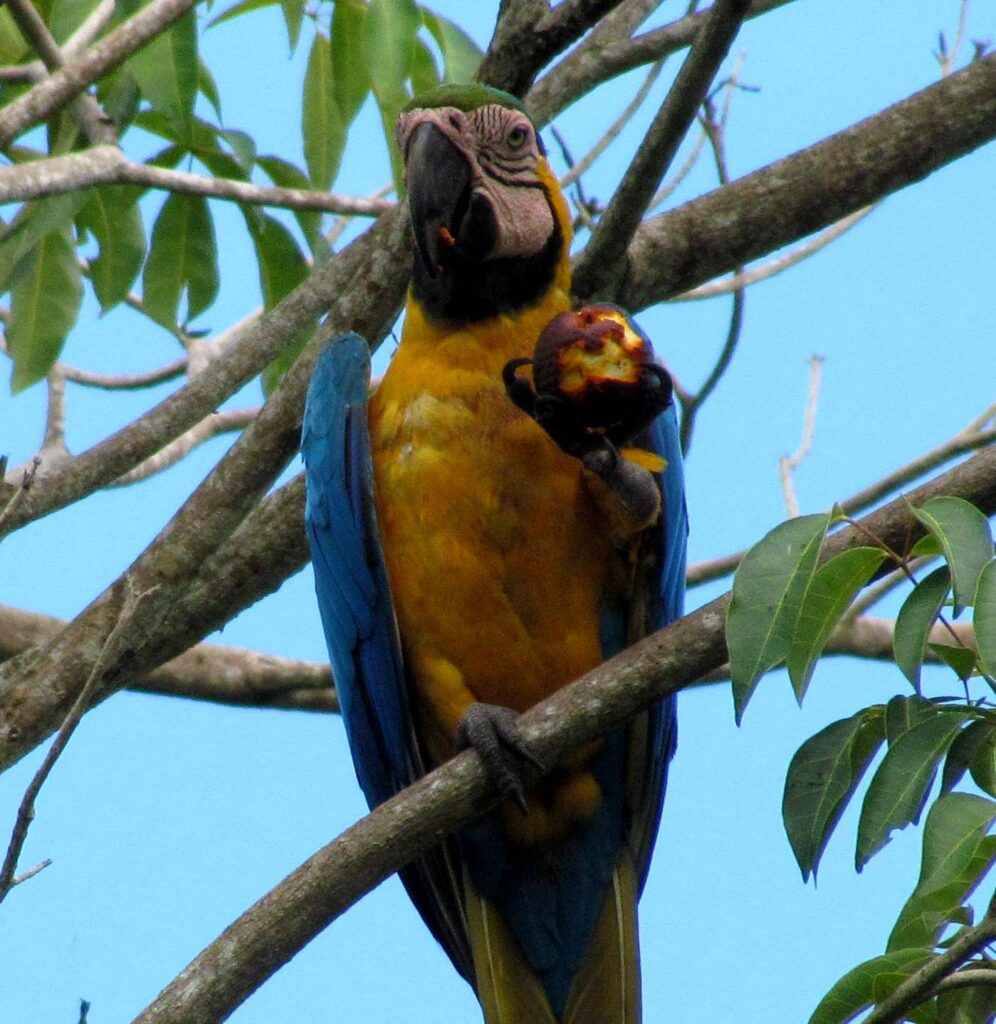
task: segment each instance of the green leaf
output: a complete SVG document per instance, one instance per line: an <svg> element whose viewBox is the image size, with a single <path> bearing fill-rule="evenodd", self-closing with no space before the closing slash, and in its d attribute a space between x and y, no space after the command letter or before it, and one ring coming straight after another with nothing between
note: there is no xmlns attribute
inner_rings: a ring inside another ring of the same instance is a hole
<svg viewBox="0 0 996 1024"><path fill-rule="evenodd" d="M10 289L19 265L40 242L49 235L70 224L79 210L88 200L91 193L85 190L26 202L10 225L0 233L0 294Z"/></svg>
<svg viewBox="0 0 996 1024"><path fill-rule="evenodd" d="M946 598L950 584L950 573L947 566L940 566L918 583L903 604L897 617L893 639L893 651L897 665L918 692L920 687L920 674L928 636Z"/></svg>
<svg viewBox="0 0 996 1024"><path fill-rule="evenodd" d="M996 1013L996 986L982 984L971 986L953 988L941 993L937 998L937 1024L991 1024ZM980 964L971 962L965 965L965 969L980 968ZM955 972L953 977L957 977L959 972Z"/></svg>
<svg viewBox="0 0 996 1024"><path fill-rule="evenodd" d="M258 165L277 187L311 190L311 184L307 175L292 163L275 156L267 155L256 158ZM321 214L315 211L295 210L293 213L309 246L317 260L323 261L329 254L328 246L321 234Z"/></svg>
<svg viewBox="0 0 996 1024"><path fill-rule="evenodd" d="M265 308L269 310L305 279L309 271L308 265L289 230L278 220L262 212L244 210L248 227L256 249ZM265 395L271 394L300 353L314 329L313 325L300 330L281 355L264 370L262 382Z"/></svg>
<svg viewBox="0 0 996 1024"><path fill-rule="evenodd" d="M793 757L787 773L782 810L786 832L805 881L811 873L815 876L830 835L884 738L882 710L880 706L867 709L849 718L833 723L805 742Z"/></svg>
<svg viewBox="0 0 996 1024"><path fill-rule="evenodd" d="M263 295L265 308L269 310L306 278L309 267L290 232L279 220L258 210L255 216L247 216L246 220L255 246L259 264L261 290Z"/></svg>
<svg viewBox="0 0 996 1024"><path fill-rule="evenodd" d="M447 19L424 8L420 8L424 24L438 45L444 61L444 78L446 82L464 84L472 82L484 56L477 44L458 26Z"/></svg>
<svg viewBox="0 0 996 1024"><path fill-rule="evenodd" d="M804 598L814 575L819 554L830 518L829 513L795 518L777 526L746 554L736 572L726 625L736 716L738 723L760 677L787 657L791 648Z"/></svg>
<svg viewBox="0 0 996 1024"><path fill-rule="evenodd" d="M963 712L945 712L924 720L901 735L889 748L885 757L872 779L863 803L859 821L855 868L860 872L869 859L889 842L892 832L918 820L936 772L937 764L953 741L968 715Z"/></svg>
<svg viewBox="0 0 996 1024"><path fill-rule="evenodd" d="M335 0L331 26L331 42L333 95L345 126L351 124L371 88L370 77L366 67L363 37L366 4L355 0Z"/></svg>
<svg viewBox="0 0 996 1024"><path fill-rule="evenodd" d="M187 293L188 309L184 322L192 320L212 303L218 292L218 274L213 223L206 200L200 197L172 194L165 202L153 228L150 249L143 276L143 300L147 313L170 330L177 324L180 300L185 288Z"/></svg>
<svg viewBox="0 0 996 1024"><path fill-rule="evenodd" d="M440 85L440 75L433 55L428 46L419 39L415 39L411 75L412 89L414 96Z"/></svg>
<svg viewBox="0 0 996 1024"><path fill-rule="evenodd" d="M976 667L976 657L975 652L965 647L936 643L929 643L928 647L938 658L954 670L961 680L966 681L973 675Z"/></svg>
<svg viewBox="0 0 996 1024"><path fill-rule="evenodd" d="M29 47L6 7L0 7L0 64L16 65L32 58L33 54L29 54ZM13 91L4 87L4 99L12 98Z"/></svg>
<svg viewBox="0 0 996 1024"><path fill-rule="evenodd" d="M917 891L926 892L954 881L963 881L978 877L965 874L982 841L996 817L996 803L984 797L961 792L946 794L933 803L925 821L920 878L917 884Z"/></svg>
<svg viewBox="0 0 996 1024"><path fill-rule="evenodd" d="M980 570L994 558L993 538L987 518L975 506L960 498L943 496L930 499L918 508L913 509L914 514L939 541L951 569L955 602L954 615L958 614L962 607L973 604Z"/></svg>
<svg viewBox="0 0 996 1024"><path fill-rule="evenodd" d="M390 154L395 185L400 194L403 187L403 168L394 138L394 131L398 115L410 98L406 84L412 72L416 36L423 22L413 0L370 0L364 22L363 42L366 68L380 112L385 136Z"/></svg>
<svg viewBox="0 0 996 1024"><path fill-rule="evenodd" d="M801 703L811 678L817 659L822 652L834 628L861 588L866 584L885 558L885 554L880 548L858 547L840 553L817 570L805 594L786 662L797 699Z"/></svg>
<svg viewBox="0 0 996 1024"><path fill-rule="evenodd" d="M841 978L824 997L810 1018L809 1024L841 1024L854 1018L858 1013L889 995L899 983L933 958L934 954L930 949L906 949L884 954L860 964Z"/></svg>
<svg viewBox="0 0 996 1024"><path fill-rule="evenodd" d="M281 7L287 32L289 45L291 52L295 51L299 40L305 11L304 0L280 0Z"/></svg>
<svg viewBox="0 0 996 1024"><path fill-rule="evenodd" d="M918 696L908 696L899 695L890 699L886 707L885 725L886 737L891 746L901 735L920 722L936 714L939 707L936 703Z"/></svg>
<svg viewBox="0 0 996 1024"><path fill-rule="evenodd" d="M305 158L313 187L325 190L329 189L337 174L345 142L345 128L332 91L332 63L329 40L317 32L309 56L304 85L302 120L302 132Z"/></svg>
<svg viewBox="0 0 996 1024"><path fill-rule="evenodd" d="M980 720L971 723L959 733L949 749L942 775L941 790L942 794L950 791L964 775L980 746L992 737L996 738L993 723L987 720Z"/></svg>
<svg viewBox="0 0 996 1024"><path fill-rule="evenodd" d="M996 730L987 722L989 726L984 741L977 746L969 763L969 769L973 780L977 786L992 797L996 797Z"/></svg>
<svg viewBox="0 0 996 1024"><path fill-rule="evenodd" d="M82 300L80 270L70 230L65 227L46 236L34 248L29 258L29 266L12 289L10 317L6 328L6 338L13 364L11 388L16 393L42 379L57 359L69 331L76 322Z"/></svg>
<svg viewBox="0 0 996 1024"><path fill-rule="evenodd" d="M936 945L944 928L953 921L966 921L970 914L962 905L991 866L996 848L996 838L986 835L996 815L996 804L981 797L963 793L949 793L939 798L930 809L925 822L920 876L917 886L901 912L889 940L888 950L924 945Z"/></svg>
<svg viewBox="0 0 996 1024"><path fill-rule="evenodd" d="M146 249L146 237L138 204L139 190L123 186L102 186L92 190L91 198L78 214L77 221L80 226L92 232L99 244L99 255L90 262L90 278L103 312L107 312L126 297L141 268Z"/></svg>
<svg viewBox="0 0 996 1024"><path fill-rule="evenodd" d="M234 129L221 129L218 133L219 137L224 139L231 149L240 167L244 173L250 172L256 158L256 147L253 138L245 132Z"/></svg>
<svg viewBox="0 0 996 1024"><path fill-rule="evenodd" d="M53 0L46 22L51 33L57 43L63 44L75 30L79 28L87 17L97 5L97 0Z"/></svg>
<svg viewBox="0 0 996 1024"><path fill-rule="evenodd" d="M244 14L277 4L280 0L242 0L224 11L208 22L206 27L211 28Z"/></svg>
<svg viewBox="0 0 996 1024"><path fill-rule="evenodd" d="M215 79L209 67L202 59L198 58L198 89L211 105L219 121L223 120L220 97Z"/></svg>
<svg viewBox="0 0 996 1024"><path fill-rule="evenodd" d="M135 76L142 93L154 110L159 112L179 131L185 131L192 116L200 75L198 58L195 14L191 12L178 20L171 28L156 37L146 46L129 59L126 65Z"/></svg>
<svg viewBox="0 0 996 1024"><path fill-rule="evenodd" d="M996 561L991 561L980 571L975 600L973 624L978 653L982 668L990 677L996 677Z"/></svg>

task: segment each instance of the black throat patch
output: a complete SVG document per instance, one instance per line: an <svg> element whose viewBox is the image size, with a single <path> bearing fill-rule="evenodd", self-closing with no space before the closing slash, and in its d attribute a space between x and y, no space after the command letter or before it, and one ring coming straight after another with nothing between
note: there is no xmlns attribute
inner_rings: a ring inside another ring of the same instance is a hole
<svg viewBox="0 0 996 1024"><path fill-rule="evenodd" d="M488 204L472 202L461 236L474 242L473 246L458 242L446 252L442 267L434 277L429 275L417 253L414 260L412 293L432 322L454 324L479 322L503 313L514 312L534 305L552 285L563 244L563 235L552 206L554 230L541 250L528 256L482 259L482 255L492 248L495 236L494 216Z"/></svg>

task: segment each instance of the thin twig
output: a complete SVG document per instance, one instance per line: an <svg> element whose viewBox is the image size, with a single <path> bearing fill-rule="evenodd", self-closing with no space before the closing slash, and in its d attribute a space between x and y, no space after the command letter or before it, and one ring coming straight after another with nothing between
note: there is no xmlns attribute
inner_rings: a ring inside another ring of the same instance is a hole
<svg viewBox="0 0 996 1024"><path fill-rule="evenodd" d="M6 0L6 6L21 33L33 47L49 71L55 71L65 66L65 56L33 3L28 0ZM103 110L93 96L82 91L68 105L87 138L92 144L113 143L117 142L117 132L113 121Z"/></svg>
<svg viewBox="0 0 996 1024"><path fill-rule="evenodd" d="M586 300L610 295L612 282L624 273L628 246L699 108L720 64L725 57L747 13L751 0L716 0L621 182L592 233L591 240L581 255L574 271L573 286L576 294Z"/></svg>
<svg viewBox="0 0 996 1024"><path fill-rule="evenodd" d="M44 783L77 727L102 681L104 669L117 642L139 603L150 591L137 594L132 590L130 578L126 576L124 582L126 593L117 621L107 637L76 700L66 716L41 765L29 783L18 809L11 837L0 873L0 904L13 887L17 863L27 837L28 830L35 816L34 803Z"/></svg>
<svg viewBox="0 0 996 1024"><path fill-rule="evenodd" d="M21 469L21 482L0 512L0 527L2 527L6 519L10 518L17 506L32 486L38 469L42 462L41 456L36 455L30 460L29 464Z"/></svg>
<svg viewBox="0 0 996 1024"><path fill-rule="evenodd" d="M865 1018L863 1024L898 1024L912 1008L927 1000L936 990L941 981L955 972L959 966L996 939L996 907L991 903L989 909L979 924L974 927L962 929L943 952L931 959L902 982Z"/></svg>
<svg viewBox="0 0 996 1024"><path fill-rule="evenodd" d="M794 266L821 250L856 225L875 209L878 204L873 204L847 216L792 250L760 265L725 278L707 283L672 297L667 301L674 302L696 301L708 299L742 289L772 277Z"/></svg>
<svg viewBox="0 0 996 1024"><path fill-rule="evenodd" d="M11 888L15 887L35 876L48 867L53 863L52 858L45 858L33 867L15 876L11 883Z"/></svg>
<svg viewBox="0 0 996 1024"><path fill-rule="evenodd" d="M321 191L261 185L225 178L202 175L132 161L114 146L100 145L81 152L47 158L7 167L0 170L0 202L12 202L60 194L101 184L128 184L186 194L297 210L338 213L352 216L375 217L395 206L392 201L355 197Z"/></svg>
<svg viewBox="0 0 996 1024"><path fill-rule="evenodd" d="M116 487L125 486L145 480L174 465L203 443L220 435L242 430L256 418L260 411L259 407L220 412L212 414L168 444L158 452L112 482L110 486Z"/></svg>
<svg viewBox="0 0 996 1024"><path fill-rule="evenodd" d="M682 411L680 442L684 455L689 451L697 413L712 393L730 365L741 335L744 316L745 295L744 288L734 290L730 320L725 341L715 364L697 393L681 397ZM703 105L703 113L700 118L705 136L709 141L713 154L720 186L725 186L729 181L729 173L726 159L724 132L729 109L730 89L728 85L726 100L721 116L717 118L713 103L707 98ZM731 78L731 83L735 82L739 69L739 63ZM743 268L739 266L734 269L734 276L742 273Z"/></svg>
<svg viewBox="0 0 996 1024"><path fill-rule="evenodd" d="M810 376L802 434L798 448L792 455L782 456L779 460L779 472L788 515L793 518L799 515L799 505L795 491L793 477L794 470L803 462L810 452L817 413L823 356L812 356L809 361Z"/></svg>
<svg viewBox="0 0 996 1024"><path fill-rule="evenodd" d="M187 361L184 357L164 366L142 372L131 374L104 374L86 370L61 363L56 364L66 380L83 386L107 390L138 390L158 385L180 377L186 372Z"/></svg>
<svg viewBox="0 0 996 1024"><path fill-rule="evenodd" d="M561 187L566 189L588 170L618 136L639 110L660 74L664 63L662 59L652 65L637 91L619 116L595 143L584 157L571 167L560 180Z"/></svg>
<svg viewBox="0 0 996 1024"><path fill-rule="evenodd" d="M153 0L81 55L8 104L0 113L0 149L5 149L18 135L52 115L92 83L117 67L130 56L187 13L195 4L197 0Z"/></svg>

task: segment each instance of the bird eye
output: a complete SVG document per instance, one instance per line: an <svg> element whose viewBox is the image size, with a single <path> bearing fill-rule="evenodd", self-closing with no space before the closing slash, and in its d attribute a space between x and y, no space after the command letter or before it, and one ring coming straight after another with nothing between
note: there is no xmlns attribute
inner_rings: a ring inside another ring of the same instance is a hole
<svg viewBox="0 0 996 1024"><path fill-rule="evenodd" d="M518 148L524 144L528 136L528 130L521 124L513 127L509 132L507 136L507 144L513 148Z"/></svg>

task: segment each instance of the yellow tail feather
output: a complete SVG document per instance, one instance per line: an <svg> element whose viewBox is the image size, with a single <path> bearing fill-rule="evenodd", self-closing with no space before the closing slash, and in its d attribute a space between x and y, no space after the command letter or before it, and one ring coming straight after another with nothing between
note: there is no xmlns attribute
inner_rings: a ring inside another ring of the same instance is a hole
<svg viewBox="0 0 996 1024"><path fill-rule="evenodd" d="M467 924L473 951L478 996L486 1024L641 1024L639 963L636 912L637 882L631 859L624 854L614 873L585 955L570 992L562 1020L556 1020L541 984L526 963L518 945L492 904L474 893L465 869L464 881Z"/></svg>

